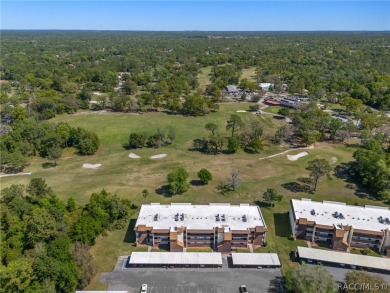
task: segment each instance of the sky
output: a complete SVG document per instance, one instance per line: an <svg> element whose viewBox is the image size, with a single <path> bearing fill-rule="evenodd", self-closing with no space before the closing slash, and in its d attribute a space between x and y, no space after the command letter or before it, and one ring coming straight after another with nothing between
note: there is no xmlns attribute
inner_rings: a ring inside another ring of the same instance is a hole
<svg viewBox="0 0 390 293"><path fill-rule="evenodd" d="M211 31L319 31L334 30L345 31L368 30L390 30L390 1L277 1L185 1L98 1L94 0L74 1L34 1L2 0L0 5L1 13L0 29L52 29L75 30L141 30L164 31L184 31L188 30Z"/></svg>

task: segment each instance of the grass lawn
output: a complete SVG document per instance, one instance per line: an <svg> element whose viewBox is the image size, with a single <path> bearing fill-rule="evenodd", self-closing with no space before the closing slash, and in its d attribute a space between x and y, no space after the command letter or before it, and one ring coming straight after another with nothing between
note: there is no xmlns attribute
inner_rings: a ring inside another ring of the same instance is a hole
<svg viewBox="0 0 390 293"><path fill-rule="evenodd" d="M203 92L206 88L208 84L209 85L211 84L210 79L210 77L212 66L208 66L206 67L202 67L201 69L202 73L198 74L197 79L199 83L199 87Z"/></svg>
<svg viewBox="0 0 390 293"><path fill-rule="evenodd" d="M240 79L242 79L246 78L250 81L256 81L256 71L255 73L256 68L254 67L250 67L248 68L242 69L242 73Z"/></svg>
<svg viewBox="0 0 390 293"><path fill-rule="evenodd" d="M276 114L278 114L278 111L283 107L279 106L272 106L268 107L262 110L265 112Z"/></svg>
<svg viewBox="0 0 390 293"><path fill-rule="evenodd" d="M92 192L97 192L104 188L108 191L139 205L152 202L168 203L173 202L187 202L195 204L207 204L211 202L221 202L258 204L267 188L274 188L284 196L283 200L271 208L261 207L264 218L269 231L267 235L267 246L257 252L277 252L285 268L295 265L290 260L290 253L297 245L306 246L305 242L298 240L293 241L286 238L291 234L288 216L289 199L306 197L315 200L341 201L350 204L359 204L384 205L383 203L357 197L353 188L347 188L347 184L354 186L354 182L332 176L332 181L321 179L315 194L291 190L284 184L292 183L304 186L302 178L308 178L307 163L316 158L323 158L329 160L335 168L338 164L351 161L354 148L346 145L319 143L311 150L307 150L309 155L292 162L283 155L263 160L258 159L287 150L267 142L264 150L259 154L248 154L241 150L236 154L205 155L191 150L193 139L209 136L209 132L203 128L207 122L215 122L219 127L219 131L225 135L229 135L225 129L227 120L231 114L239 114L244 121L259 120L264 125L266 134L271 134L285 122L275 119L270 115L254 115L250 113L239 113L235 111L248 109L248 103L222 103L219 111L203 117L186 117L161 113L150 113L142 115L119 113L82 112L71 115L61 115L51 120L54 122L65 121L74 127L82 127L96 132L101 140L101 147L95 155L84 157L76 155L74 149L66 150L57 167L45 169L41 165L46 161L41 158L34 158L24 172L33 172L31 176L22 176L6 177L1 179L2 188L15 184L27 184L33 177L42 177L64 201L73 196L79 204L86 204ZM99 272L112 271L119 255L127 255L132 251L145 249L132 246L134 237L127 227L117 231L107 232L107 235L98 237L96 245L90 250L97 262ZM156 149L127 150L123 148L131 131L155 131L157 127L164 129L170 126L175 128L177 137L173 145ZM202 168L207 168L213 174L213 180L207 185L197 185L195 180L186 193L170 197L164 196L161 191L166 183L166 177L169 172L178 167L183 167L190 173L190 181L198 179L196 173ZM218 184L225 182L233 168L239 169L241 184L236 191L221 195L216 188ZM98 275L87 289L104 290L106 285L98 282ZM82 169L83 163L102 164L99 169ZM167 155L164 159L151 160L149 156L163 153ZM129 152L137 153L141 159L129 159ZM141 195L142 189L148 189L149 195L145 198ZM300 150L294 150L289 155L299 154ZM136 220L132 220L129 227L133 227Z"/></svg>

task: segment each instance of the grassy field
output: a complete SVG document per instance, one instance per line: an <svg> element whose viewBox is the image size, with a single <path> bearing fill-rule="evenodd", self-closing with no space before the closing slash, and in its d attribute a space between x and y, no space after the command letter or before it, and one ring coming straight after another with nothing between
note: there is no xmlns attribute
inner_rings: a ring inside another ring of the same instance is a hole
<svg viewBox="0 0 390 293"><path fill-rule="evenodd" d="M199 87L203 92L206 88L208 84L209 85L211 84L210 79L210 75L212 67L213 66L209 66L201 68L202 73L198 74L198 76L197 78L199 83Z"/></svg>
<svg viewBox="0 0 390 293"><path fill-rule="evenodd" d="M257 68L253 67L249 67L249 68L242 69L242 73L240 79L242 79L246 78L251 81L256 81L256 74L255 69Z"/></svg>
<svg viewBox="0 0 390 293"><path fill-rule="evenodd" d="M225 129L227 120L231 114L236 113L242 116L245 121L259 118L268 133L272 133L285 122L273 118L272 115L254 115L250 113L237 113L237 111L248 109L249 103L227 103L221 105L219 112L202 117L186 117L161 113L151 113L139 115L121 113L81 112L71 115L61 115L52 120L53 122L66 121L73 127L79 126L96 132L101 140L101 147L95 155L86 157L77 156L74 149L70 149L65 152L57 167L46 169L41 166L46 161L41 158L34 158L29 167L23 172L33 172L31 176L18 176L1 178L2 189L12 184L27 184L32 177L42 177L63 200L73 196L79 204L87 203L92 192L96 192L105 189L138 205L151 202L169 203L174 202L189 202L195 204L207 204L211 202L220 202L260 204L269 232L267 236L267 246L258 252L277 252L285 268L293 265L289 254L299 245L305 246L304 241L292 241L287 238L291 233L288 217L289 199L306 197L315 200L332 200L361 205L366 204L379 205L383 203L357 197L354 182L332 176L332 182L322 179L315 194L300 192L283 187L287 183L293 183L305 187L304 179L308 177L307 162L316 158L324 158L332 162L332 166L351 161L354 148L347 145L320 143L308 151L309 155L292 162L283 155L263 160L258 159L287 150L285 148L266 143L264 151L259 154L248 154L241 150L236 154L205 155L191 150L193 139L209 136L209 132L203 128L208 121L218 123L220 133L228 135ZM146 249L133 247L134 236L130 232L136 220L131 220L129 227L100 236L91 251L97 262L99 272L110 271L114 268L118 255L127 255L132 251ZM165 128L171 126L175 128L177 137L173 145L156 149L127 150L123 148L131 131L155 131L157 127ZM194 184L185 194L167 197L161 193L161 189L166 183L166 177L169 172L178 167L183 167L190 173L190 180L197 180L196 173L202 168L208 168L213 175L213 181L206 186ZM234 167L240 171L241 184L236 191L223 195L218 192L217 185L225 181ZM283 200L272 209L261 206L262 195L267 188L274 188L285 196ZM106 285L98 282L98 275L87 289L104 289ZM83 163L102 164L99 169L82 169ZM166 158L153 160L148 157L163 153L167 154ZM129 159L129 152L137 153L141 159ZM142 197L141 192L146 188L150 193L147 198ZM293 150L290 155L298 154L301 150Z"/></svg>

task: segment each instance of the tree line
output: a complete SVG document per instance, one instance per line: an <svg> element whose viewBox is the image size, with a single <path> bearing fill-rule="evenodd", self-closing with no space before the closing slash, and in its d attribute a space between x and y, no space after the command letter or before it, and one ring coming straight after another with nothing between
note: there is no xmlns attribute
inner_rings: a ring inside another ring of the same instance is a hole
<svg viewBox="0 0 390 293"><path fill-rule="evenodd" d="M27 186L21 185L13 185L2 190L0 203L1 215L1 229L2 237L0 254L1 258L0 285L5 292L74 292L76 288L81 289L87 285L96 273L96 266L92 257L89 252L90 246L95 244L95 238L106 229L113 230L123 228L136 207L127 200L119 199L116 195L112 195L103 190L99 193L92 194L88 203L85 207L78 206L72 197L66 202L59 199L42 178L33 178Z"/></svg>
<svg viewBox="0 0 390 293"><path fill-rule="evenodd" d="M35 156L46 158L51 161L56 165L58 159L61 157L63 148L75 147L79 155L92 155L97 151L100 145L100 141L98 137L94 132L78 127L71 127L67 122L60 122L56 124L43 121L38 122L32 118L28 119L26 109L18 106L12 110L12 120L9 124L5 123L0 126L0 135L1 139L0 146L1 153L0 170L6 173L12 173L21 172L29 163L29 158Z"/></svg>

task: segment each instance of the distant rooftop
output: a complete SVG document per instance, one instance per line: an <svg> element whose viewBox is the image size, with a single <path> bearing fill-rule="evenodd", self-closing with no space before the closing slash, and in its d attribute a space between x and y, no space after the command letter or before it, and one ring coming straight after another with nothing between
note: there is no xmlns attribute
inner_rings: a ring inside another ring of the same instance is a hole
<svg viewBox="0 0 390 293"><path fill-rule="evenodd" d="M249 206L248 204L232 205L224 203L211 203L208 205L193 205L189 203L172 203L169 205L161 205L158 203L142 204L142 206L137 221L136 226L141 225L151 226L155 229L169 229L173 230L177 227L186 227L189 229L211 229L216 227L225 228L233 230L244 230L258 226L266 227L261 213L259 207L255 206Z"/></svg>
<svg viewBox="0 0 390 293"><path fill-rule="evenodd" d="M193 252L132 252L129 261L129 265L142 264L156 264L185 265L185 264L192 265L218 265L222 266L222 258L221 253L211 252L213 253L207 253L203 252L199 253Z"/></svg>
<svg viewBox="0 0 390 293"><path fill-rule="evenodd" d="M228 85L227 88L228 92L238 92L238 90L236 86L234 85Z"/></svg>
<svg viewBox="0 0 390 293"><path fill-rule="evenodd" d="M319 202L304 198L300 200L294 199L291 200L292 206L296 219L305 218L310 221L314 221L318 224L340 227L343 226L352 226L357 229L379 232L390 228L390 213L389 208L376 206L359 206L347 205L347 203L328 201Z"/></svg>

